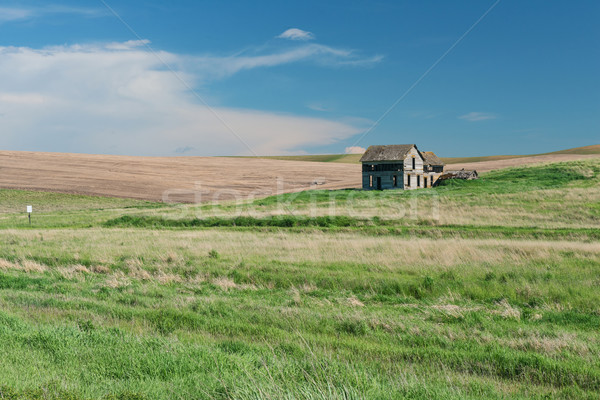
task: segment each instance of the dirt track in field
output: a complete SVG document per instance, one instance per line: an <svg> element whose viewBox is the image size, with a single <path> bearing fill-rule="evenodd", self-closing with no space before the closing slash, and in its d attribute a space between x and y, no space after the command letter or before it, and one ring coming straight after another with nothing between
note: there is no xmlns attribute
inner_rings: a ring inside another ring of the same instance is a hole
<svg viewBox="0 0 600 400"><path fill-rule="evenodd" d="M141 157L29 152L0 151L0 188L34 190L141 199L157 201L200 202L261 197L283 192L291 192L309 189L329 189L358 188L361 184L361 166L357 164L327 163L249 158L207 157ZM446 169L476 169L481 172L508 167L542 162L575 160L596 157L600 155L584 155L560 154L484 162L446 165Z"/></svg>

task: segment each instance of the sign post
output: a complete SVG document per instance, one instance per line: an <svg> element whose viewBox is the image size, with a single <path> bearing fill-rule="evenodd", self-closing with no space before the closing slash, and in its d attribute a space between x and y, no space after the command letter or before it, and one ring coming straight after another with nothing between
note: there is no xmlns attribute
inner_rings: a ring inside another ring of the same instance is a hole
<svg viewBox="0 0 600 400"><path fill-rule="evenodd" d="M31 225L31 220L32 206L30 205L27 206L27 210L29 221L29 225Z"/></svg>

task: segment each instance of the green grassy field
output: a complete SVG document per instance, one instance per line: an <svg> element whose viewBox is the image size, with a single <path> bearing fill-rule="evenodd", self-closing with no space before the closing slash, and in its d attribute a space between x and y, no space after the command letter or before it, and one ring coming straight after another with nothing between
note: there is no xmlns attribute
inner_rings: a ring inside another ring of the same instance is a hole
<svg viewBox="0 0 600 400"><path fill-rule="evenodd" d="M598 399L600 384L600 160L592 160L494 171L475 181L457 181L437 188L410 192L311 191L242 202L196 205L170 205L129 200L0 190L0 399L359 399L363 398L450 399ZM35 206L32 227L23 212L26 204Z"/></svg>
<svg viewBox="0 0 600 400"><path fill-rule="evenodd" d="M540 155L563 154L600 154L600 145L587 146L546 153L526 155L500 155L488 156L466 157L442 157L441 159L448 164L469 163L476 162L502 160ZM299 161L324 162L351 163L359 163L362 154L333 154L331 155L310 155L288 156L266 156L261 158L284 160Z"/></svg>

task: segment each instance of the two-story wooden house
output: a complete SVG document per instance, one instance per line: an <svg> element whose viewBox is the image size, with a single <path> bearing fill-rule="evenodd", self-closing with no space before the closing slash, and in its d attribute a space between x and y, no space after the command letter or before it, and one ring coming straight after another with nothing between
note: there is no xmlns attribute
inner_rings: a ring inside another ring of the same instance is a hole
<svg viewBox="0 0 600 400"><path fill-rule="evenodd" d="M444 163L432 152L420 152L415 144L408 144L404 145L378 145L369 147L360 160L362 164L362 182L363 189L372 190L395 189L414 189L431 187L435 185L439 177L443 173Z"/></svg>

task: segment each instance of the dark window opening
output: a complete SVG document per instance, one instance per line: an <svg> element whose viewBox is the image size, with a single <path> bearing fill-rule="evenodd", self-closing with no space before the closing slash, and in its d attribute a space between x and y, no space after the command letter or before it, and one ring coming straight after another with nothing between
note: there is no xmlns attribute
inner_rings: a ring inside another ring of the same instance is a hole
<svg viewBox="0 0 600 400"><path fill-rule="evenodd" d="M414 170L416 167L416 160L414 156L412 159L412 169Z"/></svg>
<svg viewBox="0 0 600 400"><path fill-rule="evenodd" d="M420 187L420 175L417 175L417 187Z"/></svg>
<svg viewBox="0 0 600 400"><path fill-rule="evenodd" d="M427 177L424 177L424 187L427 188L427 182L428 184L427 180L428 181Z"/></svg>
<svg viewBox="0 0 600 400"><path fill-rule="evenodd" d="M363 167L363 172L395 172L403 170L403 164L401 163L390 163L388 164L363 164L362 169Z"/></svg>
<svg viewBox="0 0 600 400"><path fill-rule="evenodd" d="M395 174L393 177L392 175L393 183L393 187L397 187L397 177Z"/></svg>
<svg viewBox="0 0 600 400"><path fill-rule="evenodd" d="M409 175L407 175L407 186L410 187L411 185L411 176Z"/></svg>

